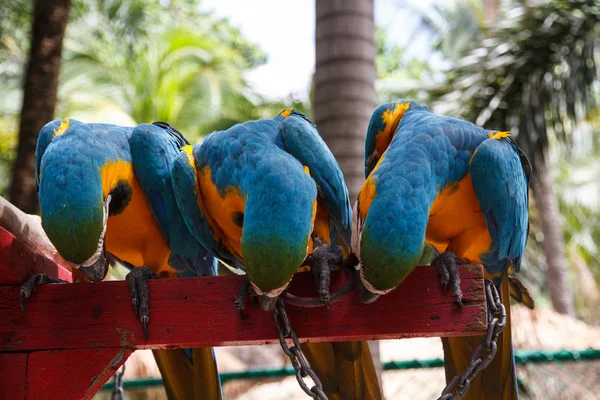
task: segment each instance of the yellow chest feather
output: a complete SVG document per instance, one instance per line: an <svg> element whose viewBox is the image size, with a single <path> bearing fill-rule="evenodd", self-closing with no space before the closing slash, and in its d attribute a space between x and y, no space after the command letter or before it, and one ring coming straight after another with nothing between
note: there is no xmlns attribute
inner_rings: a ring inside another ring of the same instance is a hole
<svg viewBox="0 0 600 400"><path fill-rule="evenodd" d="M455 252L460 257L466 261L476 263L481 262L479 255L489 250L491 239L479 203L472 186L471 177L469 173L463 180L449 185L441 191L431 206L426 234L426 242L432 245L440 252L447 250Z"/></svg>
<svg viewBox="0 0 600 400"><path fill-rule="evenodd" d="M103 195L106 197L112 188L120 181L125 180L130 186L132 193L130 201L121 213L108 218L105 238L108 251L117 257L136 266L147 266L157 273L166 272L170 275L174 275L174 271L167 265L170 252L168 244L157 222L154 217L138 179L134 174L131 164L124 161L118 161L113 163L106 164L101 170L103 186Z"/></svg>
<svg viewBox="0 0 600 400"><path fill-rule="evenodd" d="M211 179L211 172L209 167L205 167L202 171L198 171L199 193L199 203L215 236L234 254L242 261L242 250L241 245L242 227L239 223L240 216L243 216L245 208L245 196L242 196L237 188L229 188L223 196Z"/></svg>

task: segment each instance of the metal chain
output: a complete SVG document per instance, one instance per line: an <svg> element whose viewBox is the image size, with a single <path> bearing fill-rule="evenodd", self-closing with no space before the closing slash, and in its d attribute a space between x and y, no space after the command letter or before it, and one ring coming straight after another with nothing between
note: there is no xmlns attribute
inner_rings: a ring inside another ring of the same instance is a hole
<svg viewBox="0 0 600 400"><path fill-rule="evenodd" d="M114 375L113 387L113 391L111 395L111 400L123 400L125 399L123 387L123 377L125 370L125 365L124 363L120 370L117 371Z"/></svg>
<svg viewBox="0 0 600 400"><path fill-rule="evenodd" d="M301 388L306 394L312 398L322 400L328 400L321 383L315 372L311 368L306 359L302 353L297 335L291 326L285 308L283 301L279 299L274 310L274 318L278 333L279 341L282 349L289 358L296 373L296 378ZM315 385L310 388L304 380L308 375L313 380ZM286 342L286 338L292 338L293 345L289 347Z"/></svg>
<svg viewBox="0 0 600 400"><path fill-rule="evenodd" d="M487 367L493 359L497 351L497 339L505 327L507 315L506 310L494 285L490 280L485 280L485 286L488 322L488 326L486 339L476 348L468 366L461 375L455 376L442 392L441 396L436 400L457 400L462 398L468 390L472 380L479 372ZM456 390L456 395L451 394Z"/></svg>

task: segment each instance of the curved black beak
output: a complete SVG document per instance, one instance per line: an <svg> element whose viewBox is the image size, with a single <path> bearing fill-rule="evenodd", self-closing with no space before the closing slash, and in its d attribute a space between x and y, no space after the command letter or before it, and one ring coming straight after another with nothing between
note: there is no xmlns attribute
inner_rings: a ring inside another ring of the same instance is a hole
<svg viewBox="0 0 600 400"><path fill-rule="evenodd" d="M105 255L105 248L104 248L100 255L98 259L95 263L91 265L86 267L82 266L81 265L79 269L85 277L89 280L93 282L102 281L106 277L108 270L110 262Z"/></svg>
<svg viewBox="0 0 600 400"><path fill-rule="evenodd" d="M380 294L370 292L364 284L362 280L358 276L357 290L359 298L362 303L368 304L372 303L377 300L380 296Z"/></svg>
<svg viewBox="0 0 600 400"><path fill-rule="evenodd" d="M259 303L261 307L264 311L272 311L274 308L276 304L279 297L279 296L275 297L271 297L264 295L259 295Z"/></svg>

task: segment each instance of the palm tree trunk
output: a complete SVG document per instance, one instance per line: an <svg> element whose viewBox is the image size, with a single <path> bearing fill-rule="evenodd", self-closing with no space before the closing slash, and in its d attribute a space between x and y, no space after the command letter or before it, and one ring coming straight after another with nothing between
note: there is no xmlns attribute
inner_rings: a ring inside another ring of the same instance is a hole
<svg viewBox="0 0 600 400"><path fill-rule="evenodd" d="M376 53L374 15L374 0L318 0L316 4L316 48L315 85L313 107L314 119L320 133L332 151L342 169L352 202L356 199L364 181L364 147L366 132L371 115L376 105L375 85L376 75L375 59ZM370 341L369 345L380 383L382 366L379 356L379 341Z"/></svg>
<svg viewBox="0 0 600 400"><path fill-rule="evenodd" d="M548 156L543 154L535 160L535 177L532 181L532 187L541 222L543 235L542 247L546 258L547 268L547 279L548 289L554 309L560 313L574 316L574 302L571 294L566 267L566 260L562 233L557 199L553 191Z"/></svg>
<svg viewBox="0 0 600 400"><path fill-rule="evenodd" d="M38 205L35 181L35 148L38 134L43 125L53 119L56 105L58 82L61 60L63 38L68 19L71 0L36 0L33 15L30 54L24 83L23 98L19 131L19 141L16 160L14 167L10 196L12 203L27 213L33 213L37 212Z"/></svg>
<svg viewBox="0 0 600 400"><path fill-rule="evenodd" d="M374 0L318 0L316 4L316 58L313 115L319 131L337 159L343 172L350 194L351 201L355 200L364 180L364 145L366 132L371 115L376 105L375 88L376 70L375 63L376 49L374 41Z"/></svg>

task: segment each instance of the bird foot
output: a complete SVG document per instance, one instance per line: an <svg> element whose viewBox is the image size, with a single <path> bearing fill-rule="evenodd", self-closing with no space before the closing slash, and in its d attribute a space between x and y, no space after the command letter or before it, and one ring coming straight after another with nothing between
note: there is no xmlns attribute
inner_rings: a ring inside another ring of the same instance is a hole
<svg viewBox="0 0 600 400"><path fill-rule="evenodd" d="M301 297L285 291L280 296L283 301L288 304L300 307L307 308L320 307L324 305L323 301L319 298L315 297ZM329 304L333 304L343 298L352 291L353 291L356 286L356 282L357 280L355 271L346 267L345 269L342 269L348 279L345 285L337 291L331 294Z"/></svg>
<svg viewBox="0 0 600 400"><path fill-rule="evenodd" d="M464 261L459 258L455 253L449 252L444 252L436 257L430 264L436 267L440 276L440 281L445 292L449 283L451 288L452 294L456 304L460 307L463 307L462 298L462 292L460 288L460 277L458 269L458 265L464 264Z"/></svg>
<svg viewBox="0 0 600 400"><path fill-rule="evenodd" d="M128 273L126 277L130 287L130 294L134 311L142 323L145 339L148 340L148 330L147 326L149 321L149 296L148 279L157 279L158 275L149 268L145 266L135 268Z"/></svg>
<svg viewBox="0 0 600 400"><path fill-rule="evenodd" d="M246 274L244 281L239 290L234 300L236 309L238 314L238 317L243 320L247 318L247 316L244 312L245 304L245 299L246 295L250 296L251 300L255 305L258 301L257 296L252 287L249 278Z"/></svg>
<svg viewBox="0 0 600 400"><path fill-rule="evenodd" d="M29 298L32 293L36 291L38 286L42 284L59 283L70 283L66 281L55 277L51 277L42 273L33 275L26 280L20 287L20 306L24 314L27 314L26 306L25 305L25 300Z"/></svg>
<svg viewBox="0 0 600 400"><path fill-rule="evenodd" d="M305 264L310 266L321 302L329 307L331 298L329 290L331 278L332 265L341 264L343 261L343 256L341 247L337 246L334 251L331 246L322 242L318 237L314 237L314 246L312 254L307 258Z"/></svg>

